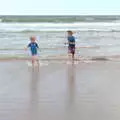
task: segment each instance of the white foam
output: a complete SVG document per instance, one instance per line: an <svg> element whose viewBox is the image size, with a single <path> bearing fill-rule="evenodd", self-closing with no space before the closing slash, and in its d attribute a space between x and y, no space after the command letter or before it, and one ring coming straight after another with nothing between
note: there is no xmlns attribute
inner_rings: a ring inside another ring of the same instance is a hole
<svg viewBox="0 0 120 120"><path fill-rule="evenodd" d="M83 31L87 31L91 30L98 31L107 31L116 30L120 30L120 22L115 22L111 23L103 22L105 23L101 22L91 23L79 22L81 23L0 23L1 29L0 27L0 31L18 32L31 31L65 31L71 29L71 30L80 31L78 30Z"/></svg>

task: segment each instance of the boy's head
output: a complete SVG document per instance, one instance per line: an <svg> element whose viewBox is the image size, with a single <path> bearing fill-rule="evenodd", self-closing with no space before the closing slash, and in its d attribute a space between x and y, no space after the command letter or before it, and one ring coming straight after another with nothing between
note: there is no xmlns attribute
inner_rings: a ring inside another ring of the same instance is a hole
<svg viewBox="0 0 120 120"><path fill-rule="evenodd" d="M30 39L31 42L35 42L36 41L36 37L35 36L31 36Z"/></svg>
<svg viewBox="0 0 120 120"><path fill-rule="evenodd" d="M71 36L73 35L73 32L71 31L67 31L68 35Z"/></svg>

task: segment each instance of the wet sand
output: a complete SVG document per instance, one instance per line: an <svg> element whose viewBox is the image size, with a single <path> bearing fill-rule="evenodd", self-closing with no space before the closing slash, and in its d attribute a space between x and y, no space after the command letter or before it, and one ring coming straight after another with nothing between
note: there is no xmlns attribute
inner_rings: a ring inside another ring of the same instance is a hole
<svg viewBox="0 0 120 120"><path fill-rule="evenodd" d="M100 61L88 63L80 62L77 64L68 64L55 62L51 62L47 65L42 65L39 70L39 72L37 68L33 69L25 61L21 61L13 60L11 61L1 61L0 64L0 120L120 120L120 62Z"/></svg>

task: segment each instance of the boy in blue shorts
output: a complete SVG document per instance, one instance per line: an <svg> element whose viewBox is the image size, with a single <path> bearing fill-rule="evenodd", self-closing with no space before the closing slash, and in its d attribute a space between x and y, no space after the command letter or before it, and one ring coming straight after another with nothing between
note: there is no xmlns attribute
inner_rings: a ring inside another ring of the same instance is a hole
<svg viewBox="0 0 120 120"><path fill-rule="evenodd" d="M39 47L37 43L36 42L36 37L32 36L31 38L30 36L30 41L32 41L28 44L27 48L30 48L31 53L32 57L32 64L34 67L35 61L36 61L39 67L39 62L38 55L37 57Z"/></svg>
<svg viewBox="0 0 120 120"><path fill-rule="evenodd" d="M68 35L68 39L67 37L68 41L68 53L72 54L72 58L74 61L75 49L75 37L73 36L73 32L71 31L67 31Z"/></svg>

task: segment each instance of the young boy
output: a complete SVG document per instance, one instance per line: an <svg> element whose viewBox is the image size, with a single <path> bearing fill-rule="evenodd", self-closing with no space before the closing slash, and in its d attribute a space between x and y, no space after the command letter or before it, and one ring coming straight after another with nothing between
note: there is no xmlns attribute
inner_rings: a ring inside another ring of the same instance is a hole
<svg viewBox="0 0 120 120"><path fill-rule="evenodd" d="M30 36L30 41L32 41L28 44L27 48L30 48L31 53L32 57L32 64L34 67L35 61L36 61L39 67L39 60L37 54L39 46L38 45L36 42L36 37L32 36L31 38Z"/></svg>
<svg viewBox="0 0 120 120"><path fill-rule="evenodd" d="M67 37L68 41L68 53L72 54L72 58L74 61L75 49L75 37L73 36L73 32L71 31L67 31L68 35L68 39Z"/></svg>

